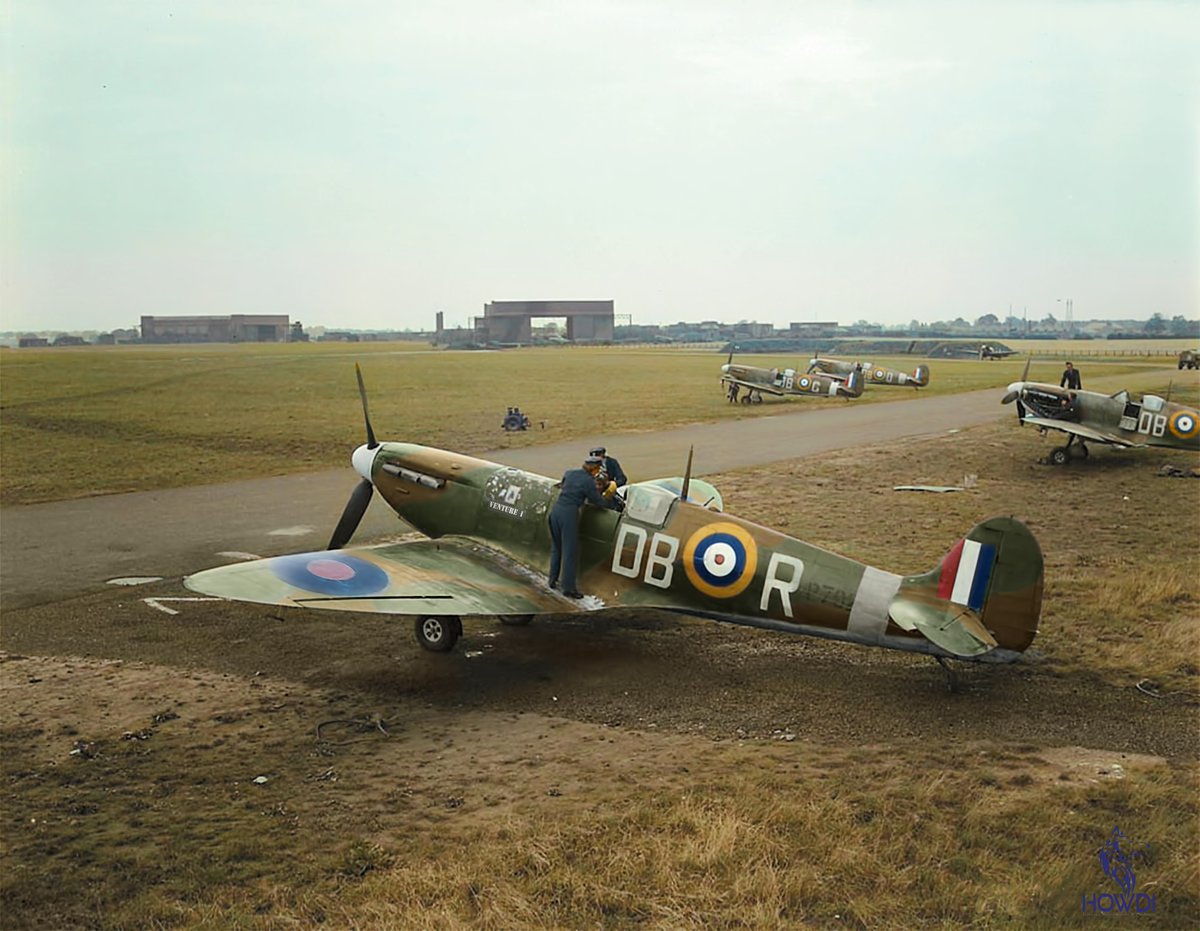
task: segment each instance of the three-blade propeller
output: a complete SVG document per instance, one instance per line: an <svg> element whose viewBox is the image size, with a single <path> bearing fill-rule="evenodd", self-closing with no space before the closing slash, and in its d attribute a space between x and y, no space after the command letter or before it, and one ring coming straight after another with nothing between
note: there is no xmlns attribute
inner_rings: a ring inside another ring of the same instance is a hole
<svg viewBox="0 0 1200 931"><path fill-rule="evenodd" d="M327 549L340 549L346 545L355 532L371 501L374 486L370 479L364 477L354 489L329 542ZM360 366L356 363L356 372L359 391L362 406L367 439L366 448L375 450L379 445L370 422L366 392Z"/></svg>

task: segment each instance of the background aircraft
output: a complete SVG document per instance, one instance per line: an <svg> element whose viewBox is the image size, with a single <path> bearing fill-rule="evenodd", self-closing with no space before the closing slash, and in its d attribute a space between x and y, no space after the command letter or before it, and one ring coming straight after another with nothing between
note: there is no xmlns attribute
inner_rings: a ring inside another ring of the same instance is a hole
<svg viewBox="0 0 1200 931"><path fill-rule="evenodd" d="M925 387L929 383L930 371L928 366L923 364L918 365L912 374L873 364L869 361L848 361L825 357L814 357L810 362L807 370L809 374L820 373L846 378L854 371L861 371L866 384L877 384L911 386L915 388Z"/></svg>
<svg viewBox="0 0 1200 931"><path fill-rule="evenodd" d="M986 343L982 343L976 348L969 346L958 347L956 351L963 354L977 355L979 360L992 359L1003 359L1020 351L1017 350L1003 348Z"/></svg>
<svg viewBox="0 0 1200 931"><path fill-rule="evenodd" d="M721 382L731 403L737 402L740 396L741 403L762 403L764 393L777 396L834 397L856 398L862 395L864 379L862 371L852 371L847 376L799 373L794 369L764 368L731 363L733 354L731 349L727 363L722 366Z"/></svg>
<svg viewBox="0 0 1200 931"><path fill-rule="evenodd" d="M635 607L653 608L729 622L960 659L1010 662L1030 645L1038 628L1043 585L1043 558L1037 542L1024 525L1008 516L985 520L956 542L938 566L921 575L903 576L876 569L724 512L722 499L711 485L690 479L691 461L683 478L628 485L624 512L584 508L581 522L580 601L569 599L544 585L550 544L546 515L559 491L549 477L414 443L377 443L370 423L360 374L367 442L353 451L352 464L361 477L326 550L223 566L189 576L184 583L196 592L263 604L412 615L419 644L432 651L450 650L461 633L461 616L490 615L509 623L525 623L534 615ZM420 541L345 548L376 490L401 519L432 538Z"/></svg>
<svg viewBox="0 0 1200 931"><path fill-rule="evenodd" d="M1200 451L1200 416L1195 409L1149 394L1136 399L1124 389L1110 396L1082 390L1070 391L1054 385L1027 381L1029 366L1027 362L1021 381L1010 384L1002 400L1005 405L1015 402L1019 423L1038 426L1042 431L1058 430L1068 434L1068 443L1050 450L1049 459L1052 464L1064 464L1073 458L1086 458L1089 453L1086 443L1093 442L1125 447L1160 447Z"/></svg>

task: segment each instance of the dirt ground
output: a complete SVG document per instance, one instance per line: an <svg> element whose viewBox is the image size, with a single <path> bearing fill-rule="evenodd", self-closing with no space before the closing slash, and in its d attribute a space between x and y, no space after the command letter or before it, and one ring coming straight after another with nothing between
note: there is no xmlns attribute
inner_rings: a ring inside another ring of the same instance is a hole
<svg viewBox="0 0 1200 931"><path fill-rule="evenodd" d="M1200 720L1192 698L1064 663L1053 632L1017 665L963 667L953 695L939 666L925 658L724 625L660 612L540 618L528 627L504 627L488 619L470 619L454 653L434 656L415 647L410 621L196 600L174 579L5 612L0 666L6 927L133 926L135 919L114 919L114 864L126 863L142 889L149 860L221 863L221 883L261 883L262 845L321 844L349 860L339 867L346 875L382 868L377 851L411 837L439 855L494 828L500 838L518 814L571 820L624 805L632 793L683 793L743 768L787 772L798 786L820 771L903 760L931 767L958 754L999 754L1002 777L1020 787L1085 787L1143 772L1192 768L1200 756ZM897 502L891 519L907 527L889 552L868 536L845 533L846 551L875 548L879 566L913 572L929 560L914 539L941 535L920 545L936 553L953 541L943 526L982 506L966 495L895 498L882 452L876 489L865 495L829 484L854 459L786 464L793 497L776 494L761 476L742 471L717 480L731 507L767 522L773 516L801 536L815 522L836 537L849 516ZM1168 489L1193 511L1197 499L1188 480L1150 479L1141 462L1092 460L1093 473L1038 471L1027 454L1039 446L1033 436L1016 452L988 426L971 432L971 453L962 459L944 456L950 437L904 444L900 473L916 481L947 483L971 467L1019 490L1028 474L1058 486L1028 508L1045 528L1079 507L1081 486L1118 499L1133 488ZM1054 538L1047 565L1062 574L1089 548L1087 539L1068 552ZM88 880L108 883L106 895L89 904L82 889ZM1049 588L1044 622L1066 608ZM171 893L182 901L204 897L203 874L194 889ZM74 908L61 904L62 885L80 892ZM349 855L337 845L353 839L366 846ZM205 925L204 913L189 912L183 923ZM262 836L243 835L251 814ZM1180 544L1194 565L1194 537Z"/></svg>

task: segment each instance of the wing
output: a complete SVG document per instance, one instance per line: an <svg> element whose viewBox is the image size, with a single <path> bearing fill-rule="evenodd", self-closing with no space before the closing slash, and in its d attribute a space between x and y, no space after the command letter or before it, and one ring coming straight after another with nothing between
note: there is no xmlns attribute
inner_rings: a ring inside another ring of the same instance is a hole
<svg viewBox="0 0 1200 931"><path fill-rule="evenodd" d="M184 578L184 584L191 590L228 599L266 604L389 614L467 615L562 614L586 610L586 606L544 588L541 577L502 554L470 540L446 538L289 555L217 567Z"/></svg>
<svg viewBox="0 0 1200 931"><path fill-rule="evenodd" d="M1035 425L1042 428L1059 430L1092 441L1124 447L1141 447L1147 445L1140 443L1132 443L1122 437L1102 432L1075 422L1038 417L1028 417L1024 418L1023 423Z"/></svg>
<svg viewBox="0 0 1200 931"><path fill-rule="evenodd" d="M730 382L744 388L760 392L779 396L783 396L785 392L773 385L745 381L729 376L724 376L723 381Z"/></svg>

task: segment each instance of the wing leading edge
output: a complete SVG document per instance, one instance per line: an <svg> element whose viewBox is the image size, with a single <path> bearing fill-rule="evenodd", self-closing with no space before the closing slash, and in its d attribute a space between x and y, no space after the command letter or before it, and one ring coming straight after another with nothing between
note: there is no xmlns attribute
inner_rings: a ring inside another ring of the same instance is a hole
<svg viewBox="0 0 1200 931"><path fill-rule="evenodd" d="M218 567L187 576L183 582L190 590L227 599L265 604L372 613L411 615L483 615L562 614L584 610L580 603L542 588L537 577L498 552L469 540L447 538L289 555Z"/></svg>

